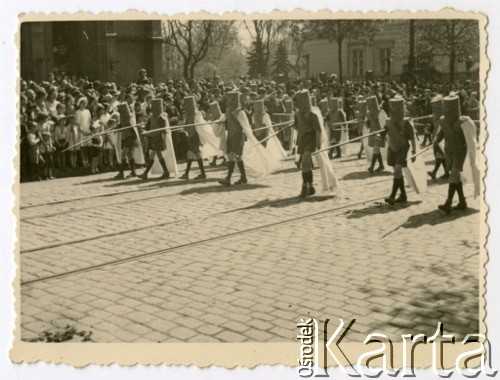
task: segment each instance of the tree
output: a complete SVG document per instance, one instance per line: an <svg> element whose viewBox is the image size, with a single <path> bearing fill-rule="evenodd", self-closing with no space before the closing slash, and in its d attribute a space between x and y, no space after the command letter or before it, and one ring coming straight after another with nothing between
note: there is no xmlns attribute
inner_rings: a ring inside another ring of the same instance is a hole
<svg viewBox="0 0 500 380"><path fill-rule="evenodd" d="M249 22L244 21L244 25L252 40L252 48L248 54L249 74L250 75L250 71L254 72L254 75L266 76L268 72L268 68L271 51L271 45L279 34L286 28L286 21L266 20L253 20Z"/></svg>
<svg viewBox="0 0 500 380"><path fill-rule="evenodd" d="M449 79L452 84L455 80L455 68L457 60L464 61L462 60L477 59L479 55L478 21L474 20L460 19L447 19L445 20L422 20L418 22L418 28L421 35L422 43L430 46L435 55L446 55L449 59Z"/></svg>
<svg viewBox="0 0 500 380"><path fill-rule="evenodd" d="M343 61L343 43L347 38L356 39L371 39L374 33L382 29L385 21L379 20L314 20L310 22L314 37L323 38L337 43L338 51L337 51L339 70L339 79L341 83L343 79L343 69L342 65Z"/></svg>
<svg viewBox="0 0 500 380"><path fill-rule="evenodd" d="M302 50L305 43L312 38L312 31L309 22L301 20L294 20L290 21L288 33L293 43L295 50L296 55L294 64L290 66L296 73L300 78L301 74L301 67L300 62L302 55Z"/></svg>
<svg viewBox="0 0 500 380"><path fill-rule="evenodd" d="M246 52L241 42L236 25L236 21L229 21L218 27L213 39L213 47L209 49L207 55L197 68L197 72L204 76L212 76L216 74L228 80L246 73L247 68L246 59Z"/></svg>
<svg viewBox="0 0 500 380"><path fill-rule="evenodd" d="M278 74L276 75L283 74L287 79L289 72L291 66L288 57L288 52L284 41L281 41L278 45L275 55L273 63L274 71L273 69L273 74Z"/></svg>
<svg viewBox="0 0 500 380"><path fill-rule="evenodd" d="M409 70L411 74L415 69L415 20L411 19L409 21L409 45L408 66L408 70Z"/></svg>
<svg viewBox="0 0 500 380"><path fill-rule="evenodd" d="M251 45L252 47L247 54L248 74L251 78L262 77L267 77L267 65L265 49L263 43L260 39L256 39L258 40L253 41Z"/></svg>
<svg viewBox="0 0 500 380"><path fill-rule="evenodd" d="M207 56L208 52L216 46L221 46L220 43L228 33L228 29L232 27L232 22L208 20L198 21L188 20L190 21L167 20L166 43L174 47L181 57L183 65L183 75L185 79L194 79L196 66Z"/></svg>

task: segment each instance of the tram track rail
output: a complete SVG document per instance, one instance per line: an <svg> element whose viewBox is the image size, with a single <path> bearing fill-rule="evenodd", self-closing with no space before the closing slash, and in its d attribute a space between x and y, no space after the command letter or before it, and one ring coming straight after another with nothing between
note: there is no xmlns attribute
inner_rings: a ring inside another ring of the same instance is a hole
<svg viewBox="0 0 500 380"><path fill-rule="evenodd" d="M383 199L385 195L369 198L354 202L352 202L312 213L267 224L238 231L220 235L196 241L167 248L109 261L86 267L47 276L20 282L23 287L45 282L51 280L58 279L89 272L146 258L166 254L170 252L211 242L222 240L236 236L250 233L264 229L291 224L296 222L313 218L322 215L351 208ZM289 201L289 199L284 200L277 200L273 203ZM238 210L250 208L244 207ZM228 211L231 212L236 211L236 209Z"/></svg>
<svg viewBox="0 0 500 380"><path fill-rule="evenodd" d="M189 221L194 218L199 218L199 216L195 216L162 223L152 224L126 230L117 231L112 233L91 236L79 239L68 241L63 241L51 244L20 250L20 254L23 255L36 252L59 247L64 246L77 244L99 239L103 239L124 234L133 233L157 227L162 227L170 225ZM205 219L212 218L217 216L240 211L251 208L253 206L251 205L226 210L208 214L202 217ZM290 201L290 198L281 199L270 200L259 204L259 207L273 206L274 205ZM371 184L375 184L391 180L393 177L386 177L376 181L372 181ZM348 189L357 187L359 185L349 186L343 187L343 189Z"/></svg>

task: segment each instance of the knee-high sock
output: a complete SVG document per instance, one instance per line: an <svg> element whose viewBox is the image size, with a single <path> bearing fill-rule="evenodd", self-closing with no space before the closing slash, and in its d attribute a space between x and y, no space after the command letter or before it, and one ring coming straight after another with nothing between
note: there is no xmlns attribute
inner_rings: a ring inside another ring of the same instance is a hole
<svg viewBox="0 0 500 380"><path fill-rule="evenodd" d="M227 177L230 181L233 172L234 170L235 165L235 161L229 161L228 164L228 172Z"/></svg>
<svg viewBox="0 0 500 380"><path fill-rule="evenodd" d="M246 178L246 174L245 170L244 163L243 161L237 161L238 168L240 172L242 178Z"/></svg>
<svg viewBox="0 0 500 380"><path fill-rule="evenodd" d="M438 158L436 158L434 169L433 171L434 175L436 174L442 162L442 159Z"/></svg>
<svg viewBox="0 0 500 380"><path fill-rule="evenodd" d="M395 198L395 196L400 185L399 178L394 178L393 181L392 190L390 196L390 198Z"/></svg>
<svg viewBox="0 0 500 380"><path fill-rule="evenodd" d="M371 169L373 169L375 165L375 164L377 161L377 154L373 154L372 157L370 168Z"/></svg>
<svg viewBox="0 0 500 380"><path fill-rule="evenodd" d="M312 170L307 172L308 174L307 173L308 177L308 182L311 186L313 183L313 174Z"/></svg>
<svg viewBox="0 0 500 380"><path fill-rule="evenodd" d="M205 176L205 173L203 161L202 159L197 159L197 162L202 175Z"/></svg>
<svg viewBox="0 0 500 380"><path fill-rule="evenodd" d="M383 162L382 155L383 154L379 153L377 155L378 162L380 167L383 167L384 166Z"/></svg>
<svg viewBox="0 0 500 380"><path fill-rule="evenodd" d="M400 177L402 178L399 178L399 189L402 197L405 197L406 195L405 186L404 177Z"/></svg>
<svg viewBox="0 0 500 380"><path fill-rule="evenodd" d="M448 191L448 195L447 202L452 203L454 195L457 189L457 184L455 183L449 183Z"/></svg>
<svg viewBox="0 0 500 380"><path fill-rule="evenodd" d="M129 161L132 174L133 173L135 173L135 160L131 159Z"/></svg>
<svg viewBox="0 0 500 380"><path fill-rule="evenodd" d="M159 162L165 174L168 173L169 173L166 163L163 157L160 157L159 160Z"/></svg>
<svg viewBox="0 0 500 380"><path fill-rule="evenodd" d="M306 186L308 182L308 172L302 172L303 186Z"/></svg>
<svg viewBox="0 0 500 380"><path fill-rule="evenodd" d="M456 192L458 193L459 198L459 202L461 203L465 203L465 198L463 190L463 185L461 181L455 184L456 188Z"/></svg>
<svg viewBox="0 0 500 380"><path fill-rule="evenodd" d="M186 170L186 174L188 174L191 168L192 162L192 160L188 159L187 162Z"/></svg>
<svg viewBox="0 0 500 380"><path fill-rule="evenodd" d="M154 159L149 159L145 170L144 174L147 175L152 167L154 162Z"/></svg>

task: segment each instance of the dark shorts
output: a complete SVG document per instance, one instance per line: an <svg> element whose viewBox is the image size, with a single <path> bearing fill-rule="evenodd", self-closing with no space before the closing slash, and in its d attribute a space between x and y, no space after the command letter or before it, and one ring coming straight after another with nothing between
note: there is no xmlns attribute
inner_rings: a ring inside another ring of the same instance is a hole
<svg viewBox="0 0 500 380"><path fill-rule="evenodd" d="M337 142L340 142L341 138L341 132L339 124L338 126L334 126L333 130L331 132L331 138Z"/></svg>
<svg viewBox="0 0 500 380"><path fill-rule="evenodd" d="M448 170L456 169L461 172L463 169L464 163L467 155L467 151L466 149L460 150L458 150L450 152L445 150L445 155L447 171Z"/></svg>
<svg viewBox="0 0 500 380"><path fill-rule="evenodd" d="M194 135L188 136L188 150L196 154L199 153L200 153L200 147L201 143L199 137L197 133L192 134Z"/></svg>
<svg viewBox="0 0 500 380"><path fill-rule="evenodd" d="M409 149L409 145L397 151L393 151L389 146L388 151L387 161L388 165L393 167L397 165L401 165L402 167L406 167L407 165L407 157Z"/></svg>
<svg viewBox="0 0 500 380"><path fill-rule="evenodd" d="M166 149L166 145L165 140L162 134L157 135L159 136L150 136L148 140L148 145L147 145L149 150L158 151L163 151Z"/></svg>
<svg viewBox="0 0 500 380"><path fill-rule="evenodd" d="M385 141L380 136L376 135L373 135L368 137L368 146L373 148L374 147L378 147L382 148L385 147Z"/></svg>
<svg viewBox="0 0 500 380"><path fill-rule="evenodd" d="M242 141L243 137L242 133L238 133L234 134L228 134L227 141L227 152L228 154L233 153L237 155L241 156L243 152L243 148L244 142Z"/></svg>
<svg viewBox="0 0 500 380"><path fill-rule="evenodd" d="M438 144L434 144L433 149L434 154L435 158L441 159L445 158L444 152L443 152L441 148Z"/></svg>
<svg viewBox="0 0 500 380"><path fill-rule="evenodd" d="M311 133L306 133L300 136L300 138L297 144L297 150L298 154L302 154L307 151L312 152L316 151L316 133L314 132L309 132Z"/></svg>
<svg viewBox="0 0 500 380"><path fill-rule="evenodd" d="M121 140L121 147L122 149L127 148L131 150L134 146L135 142L135 138L133 136L129 136Z"/></svg>
<svg viewBox="0 0 500 380"><path fill-rule="evenodd" d="M89 147L89 156L92 157L97 157L99 153L100 148L94 146L90 146L92 147Z"/></svg>

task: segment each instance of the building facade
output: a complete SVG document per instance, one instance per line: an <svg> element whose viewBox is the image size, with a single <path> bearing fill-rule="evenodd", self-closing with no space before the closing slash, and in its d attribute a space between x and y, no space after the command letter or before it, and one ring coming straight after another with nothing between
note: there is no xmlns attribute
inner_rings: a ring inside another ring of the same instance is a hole
<svg viewBox="0 0 500 380"><path fill-rule="evenodd" d="M409 50L407 21L393 21L389 23L380 31L374 34L372 39L365 41L345 38L342 45L342 68L344 80L357 80L366 79L368 72L374 79L385 80L399 79L408 61ZM301 52L302 77L318 76L322 72L339 74L338 45L335 41L318 39L305 42ZM445 80L449 74L449 57L445 55L437 55L432 58L432 64ZM465 78L468 73L468 62L456 62L455 72L457 78Z"/></svg>
<svg viewBox="0 0 500 380"><path fill-rule="evenodd" d="M138 78L138 69L144 68L148 71L148 75L156 81L162 81L162 55L163 43L161 21L64 21L62 22L30 22L21 24L21 76L25 79L38 81L45 80L49 72L64 72L71 75L87 77L91 80L112 81L120 85L124 85Z"/></svg>

